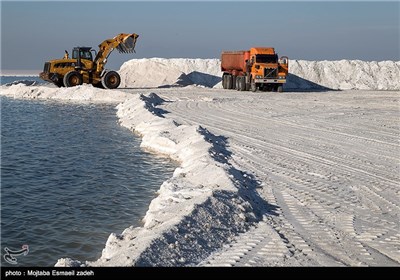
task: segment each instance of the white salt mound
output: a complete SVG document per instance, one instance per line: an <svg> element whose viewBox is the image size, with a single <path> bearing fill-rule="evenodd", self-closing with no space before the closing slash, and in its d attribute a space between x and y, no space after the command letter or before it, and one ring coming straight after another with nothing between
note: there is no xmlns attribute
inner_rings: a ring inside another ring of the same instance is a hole
<svg viewBox="0 0 400 280"><path fill-rule="evenodd" d="M121 87L164 87L175 86L200 85L208 87L212 87L221 81L220 63L219 59L187 59L179 58L175 59L155 58L151 58L149 59L135 59L125 62L121 67L119 72L121 76Z"/></svg>
<svg viewBox="0 0 400 280"><path fill-rule="evenodd" d="M385 61L379 62L373 61L369 62L357 60L323 61L290 60L289 69L291 75L287 84L287 88L313 89L316 84L327 88L344 90L348 89L371 90L400 90L400 61Z"/></svg>
<svg viewBox="0 0 400 280"><path fill-rule="evenodd" d="M391 61L371 62L356 60L321 61L290 60L289 68L290 74L285 88L295 90L334 89L389 90L400 90L400 62ZM121 79L121 87L145 88L164 87L195 85L207 87L221 88L221 82L220 59L192 59L176 58L172 59L158 58L144 59L135 59L125 62L121 67L120 71Z"/></svg>

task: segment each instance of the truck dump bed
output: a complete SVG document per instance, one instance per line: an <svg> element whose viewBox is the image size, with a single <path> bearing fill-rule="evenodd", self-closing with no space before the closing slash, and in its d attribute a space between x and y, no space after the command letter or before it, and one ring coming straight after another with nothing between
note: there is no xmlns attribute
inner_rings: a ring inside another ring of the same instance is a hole
<svg viewBox="0 0 400 280"><path fill-rule="evenodd" d="M221 70L224 71L234 70L246 72L246 61L250 56L250 52L248 51L223 51L221 55Z"/></svg>

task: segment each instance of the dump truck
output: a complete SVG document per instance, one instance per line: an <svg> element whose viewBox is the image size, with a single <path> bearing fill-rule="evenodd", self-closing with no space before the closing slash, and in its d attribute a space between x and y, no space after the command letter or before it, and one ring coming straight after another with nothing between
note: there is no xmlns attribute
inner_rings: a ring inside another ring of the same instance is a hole
<svg viewBox="0 0 400 280"><path fill-rule="evenodd" d="M100 45L98 52L90 47L75 47L72 51L72 57L69 59L69 54L66 50L63 59L56 59L45 62L43 71L39 75L41 79L54 83L57 87L70 87L80 85L84 82L100 88L113 89L117 88L120 84L121 79L118 73L115 71L105 69L108 57L115 48L121 53L131 53L135 51L136 42L139 35L133 33L131 34L121 33L111 39L104 40Z"/></svg>
<svg viewBox="0 0 400 280"><path fill-rule="evenodd" d="M274 91L283 92L283 84L286 83L286 79L288 74L288 57L284 56L278 58L278 54L275 53L275 49L271 47L254 47L249 50L243 51L223 51L221 55L222 84L224 89L236 89L240 91L246 91L250 90L254 92L258 89L266 91Z"/></svg>

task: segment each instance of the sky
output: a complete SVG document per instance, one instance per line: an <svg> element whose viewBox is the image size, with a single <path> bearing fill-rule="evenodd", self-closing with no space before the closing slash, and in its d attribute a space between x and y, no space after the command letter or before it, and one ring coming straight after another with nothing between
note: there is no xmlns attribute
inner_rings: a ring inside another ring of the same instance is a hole
<svg viewBox="0 0 400 280"><path fill-rule="evenodd" d="M121 54L116 51L111 54L106 68L118 70L123 62L135 58L163 57L202 58L219 58L222 50L244 50L256 46L270 46L275 48L279 55L285 55L292 59L323 60L357 59L371 61L400 60L399 33L400 2L273 2L269 1L201 2L136 2L132 1L116 2L82 2L78 1L58 2L13 2L1 1L1 70L41 70L45 61L63 57L65 49L71 53L73 46L89 46L95 48L105 39L111 38L120 33L136 33L140 36L137 41L136 54Z"/></svg>

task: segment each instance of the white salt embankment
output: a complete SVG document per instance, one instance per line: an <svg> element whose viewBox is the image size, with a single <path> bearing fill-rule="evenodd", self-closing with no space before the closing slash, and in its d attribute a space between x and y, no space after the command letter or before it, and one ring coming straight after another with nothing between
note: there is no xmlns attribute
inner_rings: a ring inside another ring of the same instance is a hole
<svg viewBox="0 0 400 280"><path fill-rule="evenodd" d="M292 90L335 89L345 90L350 89L373 90L400 90L400 62L388 61L377 62L373 61L369 62L357 60L321 61L289 60L289 70L290 74L285 88ZM186 86L191 84L209 87L221 87L221 78L220 63L219 59L181 59L147 58L145 59L134 59L124 63L121 67L120 72L122 80L121 86L134 88L151 87Z"/></svg>
<svg viewBox="0 0 400 280"><path fill-rule="evenodd" d="M2 86L1 89L0 95L16 98L32 99L51 100L73 101L80 102L107 103L119 103L124 101L130 95L121 91L105 90L99 89L87 84L69 88L63 88L44 86L28 86L22 83L9 86Z"/></svg>
<svg viewBox="0 0 400 280"><path fill-rule="evenodd" d="M256 218L251 205L254 202L247 199L252 195L243 189L243 184L251 181L245 174L233 168L228 162L229 153L225 148L224 138L212 135L205 129L199 126L178 125L174 120L163 118L163 111L156 107L165 101L153 93L148 95L137 95L118 106L118 114L122 126L129 128L143 137L141 147L158 153L165 154L180 162L180 167L175 170L173 177L163 183L158 192L158 196L152 201L143 220L143 227L125 229L121 234L111 234L100 259L94 262L81 263L70 259L60 259L56 265L61 266L87 265L92 266L153 266L173 266L194 265L198 263L212 252L230 240L240 232L244 232Z"/></svg>

